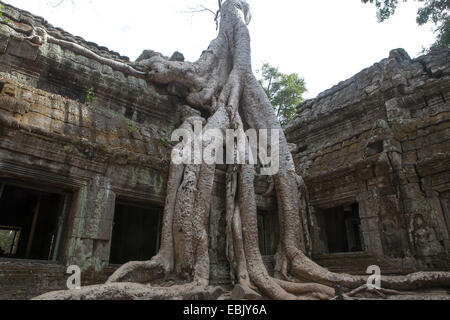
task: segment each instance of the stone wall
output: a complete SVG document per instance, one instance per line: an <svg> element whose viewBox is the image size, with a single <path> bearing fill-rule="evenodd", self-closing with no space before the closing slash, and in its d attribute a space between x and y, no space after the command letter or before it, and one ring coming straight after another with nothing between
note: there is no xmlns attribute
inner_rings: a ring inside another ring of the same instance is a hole
<svg viewBox="0 0 450 320"><path fill-rule="evenodd" d="M389 57L314 98L305 102L298 107L298 116L286 130L289 142L295 144L294 158L298 172L303 176L309 189L311 202L310 226L313 237L313 256L320 263L334 270L364 274L367 267L374 264L381 266L384 273L403 273L418 270L449 270L450 230L449 208L444 203L450 189L450 49L437 50L413 60L403 49L391 51ZM359 202L361 222L365 251L360 253L329 254L321 238L323 232L317 219L321 210Z"/></svg>
<svg viewBox="0 0 450 320"><path fill-rule="evenodd" d="M0 23L0 182L7 179L27 184L36 184L58 188L72 194L64 224L63 234L56 261L48 262L0 259L0 299L16 299L29 298L54 289L65 289L67 276L66 266L77 265L82 268L82 285L101 283L118 267L109 263L112 230L116 200L120 198L149 205L164 206L171 147L170 134L186 117L201 114L184 104L182 88L173 85L161 86L148 82L143 75L128 68L134 63L116 53L54 27L44 19L5 4L5 15L10 21ZM211 283L228 284L230 280L225 252L224 169L218 168L211 210L210 233ZM274 210L274 200L259 196L258 206L266 210ZM260 179L258 186L262 195L268 186L268 180ZM40 29L56 40L45 40Z"/></svg>
<svg viewBox="0 0 450 320"><path fill-rule="evenodd" d="M96 60L53 43L35 44L33 33L40 27L56 38L85 47L102 57L129 64L128 59L53 27L43 19L7 5L5 16L11 21L0 23L0 179L11 179L28 183L37 183L71 191L73 196L65 223L63 238L57 260L49 263L0 260L0 280L2 291L0 298L28 298L58 287L65 288L65 266L73 264L81 266L83 284L103 282L114 269L109 267L109 253L115 202L116 197L160 205L164 204L170 152L169 135L175 126L179 124L184 114L191 111L181 103L179 98L170 93L168 88L156 86L125 72L100 63Z"/></svg>
<svg viewBox="0 0 450 320"><path fill-rule="evenodd" d="M5 4L5 15L10 21L6 23L0 23L0 72L5 72L18 81L29 86L66 97L73 101L86 102L89 90L93 89L99 105L116 112L132 120L159 128L169 127L180 121L179 109L180 99L168 92L173 89L146 83L145 76L130 72L126 67L132 65L129 59L96 44L70 34L59 28L55 28L44 19ZM48 37L40 34L40 29L44 29ZM45 37L57 39L57 41L45 41ZM84 55L82 49L88 49L90 53ZM104 61L111 61L107 65Z"/></svg>

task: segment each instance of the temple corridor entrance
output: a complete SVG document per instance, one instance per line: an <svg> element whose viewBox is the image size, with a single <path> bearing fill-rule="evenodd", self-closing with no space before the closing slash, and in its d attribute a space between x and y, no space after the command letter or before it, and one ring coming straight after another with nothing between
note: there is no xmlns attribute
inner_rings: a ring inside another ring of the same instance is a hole
<svg viewBox="0 0 450 320"><path fill-rule="evenodd" d="M163 208L156 205L127 202L118 200L116 204L111 248L110 261L111 264L123 264L132 261L143 261L151 259L159 251L161 233Z"/></svg>
<svg viewBox="0 0 450 320"><path fill-rule="evenodd" d="M64 220L71 194L67 193L54 191L49 191L44 188L35 187L28 185L12 182L4 182L0 184L0 258L43 260L56 261L63 229Z"/></svg>

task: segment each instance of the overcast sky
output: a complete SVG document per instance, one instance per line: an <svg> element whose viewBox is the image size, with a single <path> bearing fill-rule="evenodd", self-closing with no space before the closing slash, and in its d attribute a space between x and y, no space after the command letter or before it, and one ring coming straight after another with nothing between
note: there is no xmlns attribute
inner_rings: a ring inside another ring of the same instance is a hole
<svg viewBox="0 0 450 320"><path fill-rule="evenodd" d="M365 5L358 0L249 0L254 15L249 27L252 37L253 68L257 70L264 61L279 67L283 73L296 73L305 78L308 90L306 97L310 98L366 68L386 57L392 48L405 48L412 57L417 56L424 46L431 44L435 38L430 26L418 27L415 20L418 6L416 2L401 3L395 16L388 21L381 24L377 23L375 8L371 5ZM44 17L52 24L67 31L127 56L134 61L144 49L151 49L169 56L176 50L182 52L188 60L195 61L216 35L215 25L210 12L193 15L183 13L196 4L205 4L212 8L218 5L216 0L75 0L67 0L56 8L51 6L61 0L6 0L5 2Z"/></svg>

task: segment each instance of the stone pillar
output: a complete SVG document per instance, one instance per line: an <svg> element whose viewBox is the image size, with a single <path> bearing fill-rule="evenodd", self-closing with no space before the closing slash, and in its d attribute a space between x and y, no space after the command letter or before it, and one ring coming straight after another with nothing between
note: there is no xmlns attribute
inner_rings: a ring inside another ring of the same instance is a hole
<svg viewBox="0 0 450 320"><path fill-rule="evenodd" d="M78 265L83 271L100 272L103 268L109 264L109 255L115 204L115 194L110 188L110 182L104 177L100 176L96 176L88 183L79 189L75 197L73 208L73 227L66 251L67 257L67 264L74 265Z"/></svg>
<svg viewBox="0 0 450 320"><path fill-rule="evenodd" d="M366 190L360 193L358 199L360 211L361 227L362 231L365 250L367 253L376 257L383 257L384 255L382 244L380 229L379 210L379 200L375 193L366 189ZM366 188L366 184L367 183L363 182L364 187L362 188Z"/></svg>

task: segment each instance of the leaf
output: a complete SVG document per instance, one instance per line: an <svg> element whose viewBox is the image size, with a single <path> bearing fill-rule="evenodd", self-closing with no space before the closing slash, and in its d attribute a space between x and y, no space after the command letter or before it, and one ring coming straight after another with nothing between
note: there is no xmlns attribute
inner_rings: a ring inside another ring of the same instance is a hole
<svg viewBox="0 0 450 320"><path fill-rule="evenodd" d="M307 91L304 79L295 73L289 74L284 74L279 71L279 68L273 66L268 63L264 63L261 69L258 73L261 74L261 79L258 80L266 93L276 112L282 126L286 125L290 121L295 117L298 104L304 101L303 94Z"/></svg>

